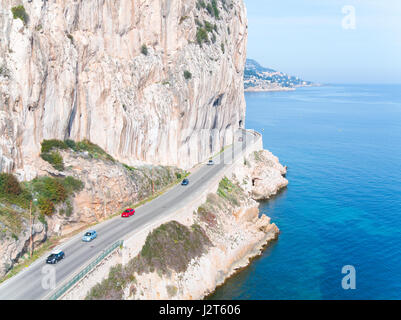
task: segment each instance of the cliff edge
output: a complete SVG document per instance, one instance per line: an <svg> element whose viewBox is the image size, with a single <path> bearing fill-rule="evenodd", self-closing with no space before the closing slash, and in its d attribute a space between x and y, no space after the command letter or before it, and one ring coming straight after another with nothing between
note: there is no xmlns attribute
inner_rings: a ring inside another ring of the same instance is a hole
<svg viewBox="0 0 401 320"><path fill-rule="evenodd" d="M43 139L70 139L76 141L88 140L98 145L117 160L132 165L142 162L176 166L186 169L202 161L228 143L226 133L241 126L245 119L245 104L243 92L243 73L246 56L247 28L246 10L242 0L136 1L132 0L110 1L82 0L30 1L1 0L0 12L0 172L17 172L20 180L31 180L37 176L37 161Z"/></svg>

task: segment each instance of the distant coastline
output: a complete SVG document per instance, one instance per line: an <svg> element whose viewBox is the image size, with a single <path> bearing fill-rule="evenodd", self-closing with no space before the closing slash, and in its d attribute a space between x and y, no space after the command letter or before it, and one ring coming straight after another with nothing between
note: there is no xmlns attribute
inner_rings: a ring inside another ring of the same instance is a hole
<svg viewBox="0 0 401 320"><path fill-rule="evenodd" d="M247 92L277 92L294 91L298 88L311 87L320 87L324 85L322 84L312 84L310 85L301 85L294 87L257 87L259 86L245 88L244 91Z"/></svg>
<svg viewBox="0 0 401 320"><path fill-rule="evenodd" d="M295 88L277 87L260 87L256 86L254 87L249 87L244 89L245 92L271 92L288 91L294 91L297 89Z"/></svg>
<svg viewBox="0 0 401 320"><path fill-rule="evenodd" d="M247 59L244 74L244 88L245 92L264 92L287 91L293 91L301 87L321 86L320 84L316 84L310 81L306 81L297 77L293 76L268 68L262 66L256 61L251 59Z"/></svg>

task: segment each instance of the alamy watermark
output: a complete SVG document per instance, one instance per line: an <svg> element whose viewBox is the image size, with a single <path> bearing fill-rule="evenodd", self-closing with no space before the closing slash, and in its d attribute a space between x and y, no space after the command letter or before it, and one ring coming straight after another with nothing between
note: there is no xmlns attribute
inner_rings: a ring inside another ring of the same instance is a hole
<svg viewBox="0 0 401 320"><path fill-rule="evenodd" d="M54 266L46 265L42 267L41 272L42 274L41 285L44 290L54 290L56 287L56 269Z"/></svg>
<svg viewBox="0 0 401 320"><path fill-rule="evenodd" d="M356 29L356 10L354 6L350 5L346 5L342 7L342 12L344 15L343 19L342 20L342 28L346 30L352 30Z"/></svg>
<svg viewBox="0 0 401 320"><path fill-rule="evenodd" d="M355 290L356 288L356 270L354 266L350 265L347 265L342 268L342 274L346 274L345 275L342 280L342 288L345 290Z"/></svg>

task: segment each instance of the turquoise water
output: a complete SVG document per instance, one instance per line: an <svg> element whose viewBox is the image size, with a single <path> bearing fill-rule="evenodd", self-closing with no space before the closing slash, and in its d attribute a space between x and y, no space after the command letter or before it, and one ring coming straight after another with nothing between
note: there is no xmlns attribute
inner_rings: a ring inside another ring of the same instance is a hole
<svg viewBox="0 0 401 320"><path fill-rule="evenodd" d="M260 206L261 212L271 217L281 230L280 238L246 269L233 277L213 295L211 299L401 299L401 86L335 86L299 89L295 92L247 93L247 126L263 133L265 147L279 157L281 162L288 166L289 187L275 198ZM342 290L341 281L344 276L341 272L344 265L353 265L356 270L356 290Z"/></svg>

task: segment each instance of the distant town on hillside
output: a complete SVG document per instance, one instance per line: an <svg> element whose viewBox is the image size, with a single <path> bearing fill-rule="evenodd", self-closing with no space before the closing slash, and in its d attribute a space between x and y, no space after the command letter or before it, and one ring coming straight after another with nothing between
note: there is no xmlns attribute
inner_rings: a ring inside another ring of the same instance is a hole
<svg viewBox="0 0 401 320"><path fill-rule="evenodd" d="M245 91L285 91L294 90L298 87L312 86L317 85L309 81L306 81L297 77L288 75L284 73L268 68L263 67L256 61L251 59L247 59L244 74L244 83Z"/></svg>

